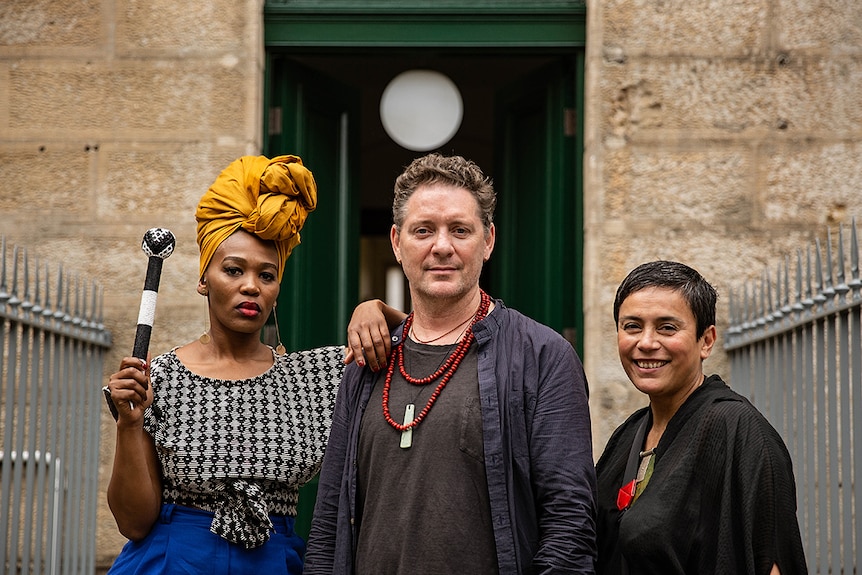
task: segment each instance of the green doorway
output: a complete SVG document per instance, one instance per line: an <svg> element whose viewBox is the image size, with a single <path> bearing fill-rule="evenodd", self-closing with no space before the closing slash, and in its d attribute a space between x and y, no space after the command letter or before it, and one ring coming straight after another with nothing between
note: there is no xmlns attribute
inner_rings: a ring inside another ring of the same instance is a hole
<svg viewBox="0 0 862 575"><path fill-rule="evenodd" d="M265 13L266 83L265 90L264 153L301 155L319 182L319 206L302 232L303 243L290 259L279 303L281 336L289 350L342 342L350 311L357 302L370 297L384 298L397 268L388 243L392 182L407 163L426 152L405 149L388 137L380 119L380 97L391 79L406 70L432 70L444 74L458 87L463 103L463 117L455 136L435 150L445 154L460 154L477 162L494 181L498 194L497 228L498 244L481 280L488 293L564 334L580 352L582 324L582 115L586 7L582 1L484 2L466 9L462 2L266 1ZM306 536L316 487L310 486L302 491L296 530Z"/></svg>

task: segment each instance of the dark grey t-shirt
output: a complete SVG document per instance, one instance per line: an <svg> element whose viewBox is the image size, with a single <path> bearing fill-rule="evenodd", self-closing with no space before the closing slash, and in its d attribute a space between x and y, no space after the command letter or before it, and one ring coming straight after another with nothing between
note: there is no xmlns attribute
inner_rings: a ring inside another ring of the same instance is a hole
<svg viewBox="0 0 862 575"><path fill-rule="evenodd" d="M473 345L425 418L413 431L412 447L400 448L401 432L390 426L383 417L382 399L385 371L379 375L361 424L359 446L357 501L358 505L359 537L356 554L356 575L449 575L453 573L494 574L498 572L483 454L482 422L478 386L476 345ZM396 365L390 391L390 412L396 422L403 423L405 404L413 402L417 416L439 383L440 379L420 387L404 380ZM407 339L405 367L412 377L424 377L434 372L445 360L452 347L419 344Z"/></svg>

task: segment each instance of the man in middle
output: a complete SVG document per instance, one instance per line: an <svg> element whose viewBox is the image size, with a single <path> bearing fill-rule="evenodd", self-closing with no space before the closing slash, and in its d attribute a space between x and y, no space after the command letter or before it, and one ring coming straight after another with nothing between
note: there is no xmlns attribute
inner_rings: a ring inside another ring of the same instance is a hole
<svg viewBox="0 0 862 575"><path fill-rule="evenodd" d="M376 372L356 364L347 367L338 395L330 437L323 465L305 565L305 574L411 575L595 573L595 484L587 385L582 365L572 346L554 331L493 299L478 286L481 270L493 251L496 231L493 220L496 198L491 182L474 163L457 156L430 154L412 162L396 181L391 236L392 248L409 282L413 311L392 335L392 348L385 368Z"/></svg>

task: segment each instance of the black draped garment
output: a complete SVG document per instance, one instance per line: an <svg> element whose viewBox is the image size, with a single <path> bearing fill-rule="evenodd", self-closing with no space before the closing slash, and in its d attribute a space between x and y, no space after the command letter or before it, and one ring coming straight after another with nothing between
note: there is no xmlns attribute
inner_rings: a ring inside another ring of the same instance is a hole
<svg viewBox="0 0 862 575"><path fill-rule="evenodd" d="M614 432L597 464L599 575L623 574L622 555L630 574L670 575L745 574L768 575L775 562L783 575L807 574L796 510L796 491L790 456L779 434L748 400L730 389L717 375L710 376L691 395L672 418L655 451L654 471L644 491L624 513L617 510L617 498L637 427L649 413L649 407L636 411Z"/></svg>

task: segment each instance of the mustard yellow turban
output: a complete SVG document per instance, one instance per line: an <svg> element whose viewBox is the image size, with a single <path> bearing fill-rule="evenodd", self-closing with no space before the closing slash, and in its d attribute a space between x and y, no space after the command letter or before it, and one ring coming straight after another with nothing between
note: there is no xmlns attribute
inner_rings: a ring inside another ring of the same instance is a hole
<svg viewBox="0 0 862 575"><path fill-rule="evenodd" d="M263 156L245 156L234 161L220 174L201 199L196 210L197 230L197 241L200 248L200 273L202 277L215 251L223 241L240 228L265 240L274 241L279 257L278 280L282 279L285 263L293 249L300 243L300 231L309 213L317 207L317 188L312 173L302 165L302 160L296 156L286 155L269 159Z"/></svg>

